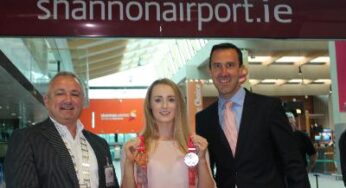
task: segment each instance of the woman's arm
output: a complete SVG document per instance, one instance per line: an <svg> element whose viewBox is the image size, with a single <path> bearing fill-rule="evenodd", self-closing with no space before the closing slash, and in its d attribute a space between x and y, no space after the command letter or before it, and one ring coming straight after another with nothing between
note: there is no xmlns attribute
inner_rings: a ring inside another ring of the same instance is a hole
<svg viewBox="0 0 346 188"><path fill-rule="evenodd" d="M207 146L208 146L207 140L200 136L196 135L194 135L193 137L192 135L192 140L195 145L198 149L199 162L197 167L198 177L198 181L197 188L214 188L217 186L216 185L212 176L212 175L209 163L209 155L207 150Z"/></svg>
<svg viewBox="0 0 346 188"><path fill-rule="evenodd" d="M134 173L135 157L137 153L136 149L140 143L138 139L134 139L136 140L131 140L127 142L124 146L122 154L121 164L122 170L122 179L121 188L135 188L136 186L135 178Z"/></svg>

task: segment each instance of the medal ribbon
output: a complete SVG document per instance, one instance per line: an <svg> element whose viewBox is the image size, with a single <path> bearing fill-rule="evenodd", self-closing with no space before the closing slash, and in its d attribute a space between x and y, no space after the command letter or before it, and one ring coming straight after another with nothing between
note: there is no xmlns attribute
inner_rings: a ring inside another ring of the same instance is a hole
<svg viewBox="0 0 346 188"><path fill-rule="evenodd" d="M197 171L196 167L188 167L188 172L189 184L189 188L192 188L196 186L196 179ZM188 152L187 150L188 154L190 152L196 152L197 150L192 141L191 135L188 140Z"/></svg>
<svg viewBox="0 0 346 188"><path fill-rule="evenodd" d="M141 161L136 161L137 163L136 173L137 175L137 188L146 188L148 187L147 174L147 164ZM144 137L142 134L140 137L139 135L140 143L140 144L138 148L137 149L138 154L136 155L143 155L139 157L142 158L139 160L143 160L144 155L146 155L145 152L145 148Z"/></svg>

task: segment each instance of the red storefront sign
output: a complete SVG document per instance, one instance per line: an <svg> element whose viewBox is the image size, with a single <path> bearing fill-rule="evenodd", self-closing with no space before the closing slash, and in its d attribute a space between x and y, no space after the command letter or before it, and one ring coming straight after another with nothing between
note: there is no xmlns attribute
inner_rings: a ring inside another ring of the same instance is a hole
<svg viewBox="0 0 346 188"><path fill-rule="evenodd" d="M0 5L0 35L7 36L77 36L100 37L221 37L244 38L325 38L334 39L346 37L346 0L237 0L229 1L201 0L186 1L176 0L151 0L147 1L137 0L1 0Z"/></svg>

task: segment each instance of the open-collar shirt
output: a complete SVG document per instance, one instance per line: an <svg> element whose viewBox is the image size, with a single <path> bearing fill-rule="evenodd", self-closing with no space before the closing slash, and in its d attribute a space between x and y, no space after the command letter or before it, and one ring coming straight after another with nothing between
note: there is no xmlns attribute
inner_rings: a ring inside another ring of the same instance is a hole
<svg viewBox="0 0 346 188"><path fill-rule="evenodd" d="M78 171L77 177L78 176L80 180L80 177L83 177L82 160L81 138L83 138L86 140L88 148L90 168L90 174L91 188L98 188L99 183L98 166L96 156L90 144L86 138L84 136L82 132L84 128L84 127L80 120L77 121L77 125L76 134L74 138L68 129L67 126L61 124L55 120L51 117L50 117L64 142L66 146L66 147L71 149L71 154L70 152L71 157L73 155L75 159L76 167Z"/></svg>

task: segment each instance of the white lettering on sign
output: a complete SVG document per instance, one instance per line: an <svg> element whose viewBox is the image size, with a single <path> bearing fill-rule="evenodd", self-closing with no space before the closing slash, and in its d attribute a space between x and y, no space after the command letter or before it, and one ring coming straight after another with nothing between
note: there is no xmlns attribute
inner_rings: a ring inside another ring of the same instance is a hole
<svg viewBox="0 0 346 188"><path fill-rule="evenodd" d="M196 2L172 2L166 1L162 2L158 0L156 1L138 1L96 0L91 1L79 0L38 0L36 5L40 12L38 16L38 20L56 20L60 19L69 20L92 20L99 19L107 21L122 21L126 20L135 22L140 21L187 22L196 22L198 31L202 31L204 24L214 21L222 23L266 23L275 22L285 24L292 23L293 14L293 10L291 6L287 4L282 4L280 0L281 4L269 5L269 0L262 0L259 5L248 2L251 0L244 0L238 3ZM256 15L251 14L257 9L262 9L261 15ZM197 19L192 19L192 15L196 15ZM240 20L241 17L245 20Z"/></svg>
<svg viewBox="0 0 346 188"><path fill-rule="evenodd" d="M130 114L126 113L120 114L114 114L102 113L101 116L101 120L122 120L130 117Z"/></svg>
<svg viewBox="0 0 346 188"><path fill-rule="evenodd" d="M128 113L102 113L100 114L101 120L123 120L125 119L132 120L136 119L137 115L137 114L136 110L133 110Z"/></svg>

